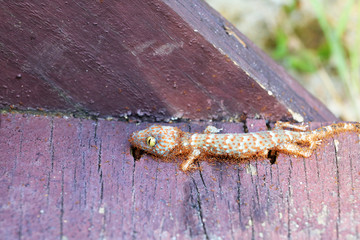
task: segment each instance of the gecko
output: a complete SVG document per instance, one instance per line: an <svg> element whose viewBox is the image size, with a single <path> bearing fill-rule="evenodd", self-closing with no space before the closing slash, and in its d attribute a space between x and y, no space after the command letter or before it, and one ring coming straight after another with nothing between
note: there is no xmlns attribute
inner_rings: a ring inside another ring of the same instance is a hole
<svg viewBox="0 0 360 240"><path fill-rule="evenodd" d="M274 130L249 133L230 133L224 134L218 133L223 129L219 129L213 126L208 126L203 133L193 133L185 132L176 127L169 126L153 125L143 130L132 133L129 139L132 148L152 155L162 159L167 160L178 157L184 160L180 165L180 169L185 172L194 169L198 168L195 164L196 161L209 157L223 157L236 159L257 158L269 158L274 163L279 153L298 156L306 158L310 157L315 149L319 146L324 139L335 135L342 132L355 132L360 133L360 123L337 123L330 125L311 131L307 125L296 125L286 122L276 122Z"/></svg>

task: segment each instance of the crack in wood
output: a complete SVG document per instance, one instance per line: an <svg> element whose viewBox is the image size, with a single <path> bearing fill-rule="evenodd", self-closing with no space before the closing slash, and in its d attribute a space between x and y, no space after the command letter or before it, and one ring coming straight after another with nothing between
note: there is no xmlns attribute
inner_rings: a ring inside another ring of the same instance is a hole
<svg viewBox="0 0 360 240"><path fill-rule="evenodd" d="M81 174L82 172L81 180L84 184L84 186L82 190L83 192L83 198L81 198L81 194L80 193L80 197L79 201L80 205L82 204L84 204L85 207L87 203L87 183L85 179L86 179L86 163L85 152L82 152L81 157ZM82 202L83 200L83 203Z"/></svg>
<svg viewBox="0 0 360 240"><path fill-rule="evenodd" d="M23 229L24 211L23 207L24 203L24 192L23 185L20 189L20 213L19 224L18 235L18 239L22 239L23 237ZM21 131L20 138L19 150L19 154L16 156L14 165L12 178L15 176L15 174L14 174L17 169L19 159L21 163L21 161L23 154L23 148L24 138L23 131ZM13 183L13 179L12 179L12 183Z"/></svg>
<svg viewBox="0 0 360 240"><path fill-rule="evenodd" d="M205 223L203 214L202 205L201 201L200 194L197 184L194 178L192 177L191 177L193 181L196 191L196 199L198 207L199 208L197 208L200 219L201 224L203 229L204 234L206 239L208 240L210 239L207 233L207 231Z"/></svg>
<svg viewBox="0 0 360 240"><path fill-rule="evenodd" d="M234 232L235 228L234 230L235 227L231 217L229 218L230 224L231 228L230 226L231 238L233 240L235 240ZM227 204L228 208L228 212L231 212L230 200L229 202L228 200Z"/></svg>
<svg viewBox="0 0 360 240"><path fill-rule="evenodd" d="M64 235L64 224L63 226L64 220L63 218L64 214L64 192L64 175L65 167L63 164L61 172L61 191L60 208L60 217L59 215L60 221L60 240L63 239Z"/></svg>
<svg viewBox="0 0 360 240"><path fill-rule="evenodd" d="M353 160L353 156L352 158L351 153L349 150L348 154L348 158L350 161L350 173L351 189L352 195L355 196L354 176L353 170L354 172ZM355 221L354 217L356 213L355 212L356 206L355 202L352 202L351 213L351 221ZM360 239L358 228L355 228L356 239ZM360 137L358 134L357 138L358 140L357 144L359 144Z"/></svg>
<svg viewBox="0 0 360 240"><path fill-rule="evenodd" d="M288 216L287 231L287 235L288 239L291 239L291 206L290 200L292 197L291 190L292 166L292 161L290 157L289 160L289 166L288 171L289 169L288 184L288 189L287 204L288 204L287 208Z"/></svg>
<svg viewBox="0 0 360 240"><path fill-rule="evenodd" d="M103 240L106 239L106 218L107 210L101 203L100 206L102 208L104 208L102 215L101 228L99 236L99 239Z"/></svg>
<svg viewBox="0 0 360 240"><path fill-rule="evenodd" d="M256 175L251 174L251 180L253 185L255 189L255 193L256 199L254 207L255 211L257 210L255 209L260 209L260 202L259 185L260 185L259 176L258 163L259 162L255 161ZM250 165L250 160L249 163ZM254 179L255 178L257 179Z"/></svg>
<svg viewBox="0 0 360 240"><path fill-rule="evenodd" d="M18 235L18 239L22 239L23 235L23 228L24 212L23 206L24 204L24 193L23 188L21 188L20 193L20 211L19 226Z"/></svg>
<svg viewBox="0 0 360 240"><path fill-rule="evenodd" d="M243 217L242 210L242 197L241 187L242 187L240 174L240 170L238 167L237 174L237 203L239 215L239 220L240 226L244 231L246 223L244 221L243 223L242 215Z"/></svg>
<svg viewBox="0 0 360 240"><path fill-rule="evenodd" d="M340 181L339 164L338 151L334 138L332 138L333 140L334 149L335 155L336 173L336 179L337 197L337 208L338 206L336 225L336 238L338 239L340 238L339 227L339 226L341 222L341 204L340 185Z"/></svg>
<svg viewBox="0 0 360 240"><path fill-rule="evenodd" d="M154 192L153 197L155 200L157 187L158 183L157 185L158 181L158 173L159 161L156 161L156 169L155 173L154 186Z"/></svg>
<svg viewBox="0 0 360 240"><path fill-rule="evenodd" d="M250 211L251 229L251 239L254 240L255 238L255 220L257 209L258 204L259 200L259 196L258 192L257 185L254 181L254 177L253 174L250 174L250 178L252 185L251 183L251 187L254 187L255 192L255 198L254 197L251 198L251 200L253 204L253 206ZM247 163L250 164L250 161ZM255 200L255 199L256 198L258 201Z"/></svg>
<svg viewBox="0 0 360 240"><path fill-rule="evenodd" d="M54 164L54 146L53 141L54 123L53 118L51 118L50 123L50 132L49 147L50 155L51 167L49 172L48 170L47 179L47 184L46 188L47 194L47 205L49 206L50 187L51 178L52 172L53 174Z"/></svg>
<svg viewBox="0 0 360 240"><path fill-rule="evenodd" d="M313 212L310 198L310 195L308 183L308 178L307 174L306 162L304 158L303 157L303 162L305 178L305 184L307 199L308 203L308 207L309 211L307 211L308 218L310 218L312 217L311 214ZM311 238L310 227L308 224L306 224L308 237L309 239Z"/></svg>
<svg viewBox="0 0 360 240"><path fill-rule="evenodd" d="M103 174L102 165L102 140L100 140L99 148L98 159L98 169L99 177L99 181L101 185L100 186L100 204L102 204L104 195L103 196L104 190Z"/></svg>
<svg viewBox="0 0 360 240"><path fill-rule="evenodd" d="M208 192L207 186L206 186L204 178L202 174L201 168L199 172L200 178L205 188L206 192ZM199 162L196 163L199 165Z"/></svg>
<svg viewBox="0 0 360 240"><path fill-rule="evenodd" d="M136 239L136 233L137 235L135 224L135 200L136 202L135 193L135 174L136 166L136 162L134 159L133 163L132 176L131 197L132 201L130 202L132 203L131 208L131 219L132 233L131 235L133 240Z"/></svg>

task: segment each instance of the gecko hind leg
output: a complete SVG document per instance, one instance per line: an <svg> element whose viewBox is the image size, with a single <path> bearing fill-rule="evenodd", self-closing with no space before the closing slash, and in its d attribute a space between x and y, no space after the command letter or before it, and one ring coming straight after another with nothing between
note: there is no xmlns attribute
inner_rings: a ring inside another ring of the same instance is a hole
<svg viewBox="0 0 360 240"><path fill-rule="evenodd" d="M301 132L305 132L309 130L309 126L307 125L298 125L292 124L288 122L283 122L279 121L275 123L274 131L275 130L283 130L287 129Z"/></svg>
<svg viewBox="0 0 360 240"><path fill-rule="evenodd" d="M310 157L312 154L314 149L311 148L313 147L302 147L294 143L286 143L276 147L277 152L278 151L289 155L293 155L300 156L306 158Z"/></svg>

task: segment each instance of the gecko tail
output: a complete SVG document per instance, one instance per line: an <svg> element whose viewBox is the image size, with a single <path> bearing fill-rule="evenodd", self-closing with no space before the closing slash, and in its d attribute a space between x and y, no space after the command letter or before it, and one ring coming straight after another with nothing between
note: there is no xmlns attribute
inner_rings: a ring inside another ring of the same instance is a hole
<svg viewBox="0 0 360 240"><path fill-rule="evenodd" d="M311 132L315 135L320 139L322 139L327 137L331 137L337 134L345 132L354 132L360 134L360 123L356 122L346 122L342 123L337 123L323 127L317 129Z"/></svg>

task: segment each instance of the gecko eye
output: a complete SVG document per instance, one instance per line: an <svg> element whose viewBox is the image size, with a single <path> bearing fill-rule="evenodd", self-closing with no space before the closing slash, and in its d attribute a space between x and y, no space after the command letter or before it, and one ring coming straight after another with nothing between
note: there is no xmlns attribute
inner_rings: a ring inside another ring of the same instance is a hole
<svg viewBox="0 0 360 240"><path fill-rule="evenodd" d="M150 136L148 137L147 137L146 141L147 145L151 147L155 146L156 142L156 139L154 137Z"/></svg>

